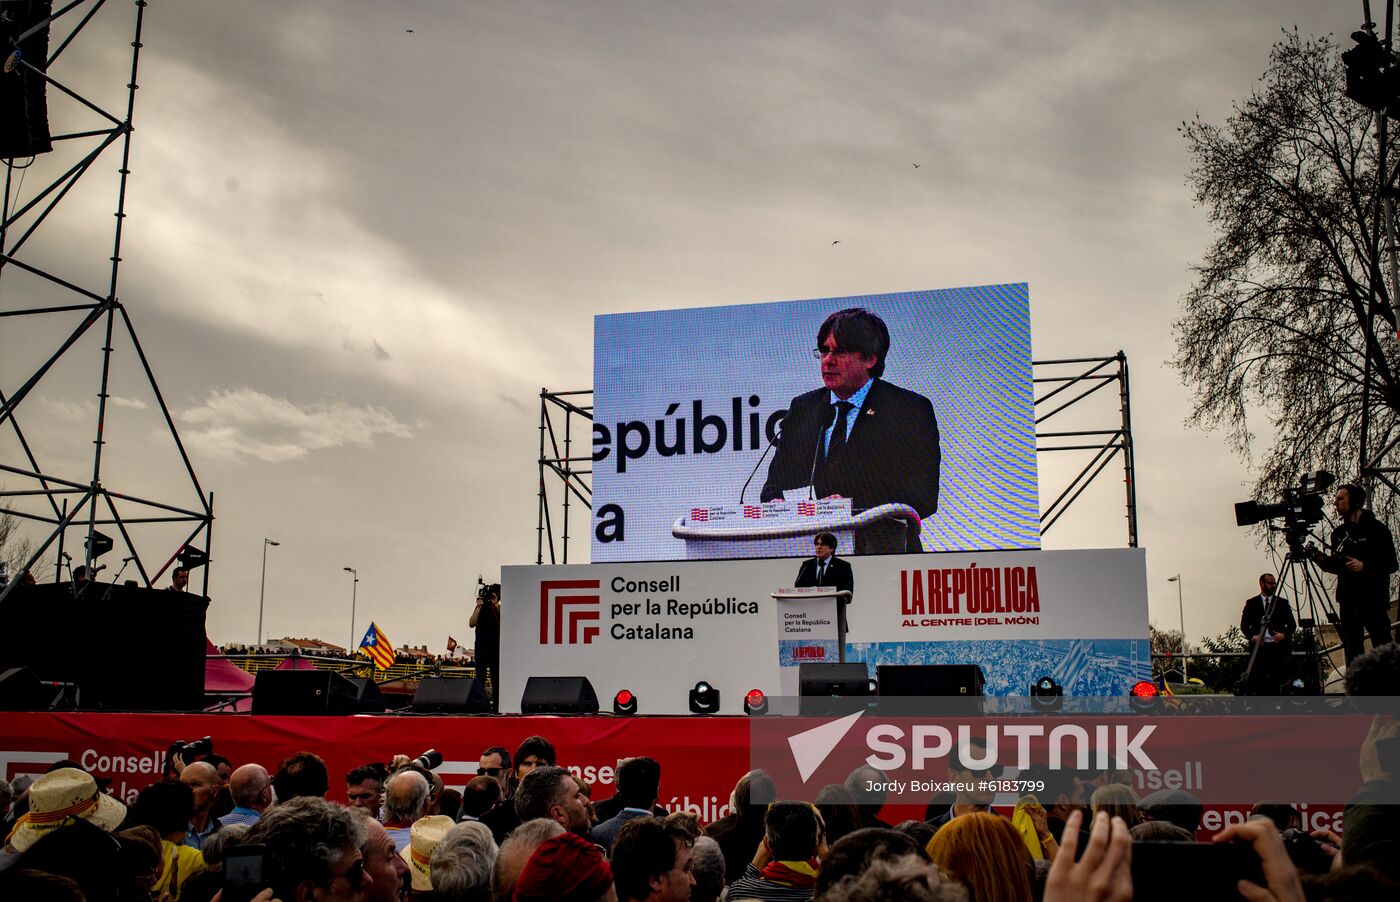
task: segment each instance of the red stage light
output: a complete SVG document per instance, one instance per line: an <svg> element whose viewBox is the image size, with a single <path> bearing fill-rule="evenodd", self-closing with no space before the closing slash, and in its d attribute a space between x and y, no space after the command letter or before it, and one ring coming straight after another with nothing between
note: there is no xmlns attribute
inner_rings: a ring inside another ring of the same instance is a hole
<svg viewBox="0 0 1400 902"><path fill-rule="evenodd" d="M1140 698L1152 698L1159 695L1159 690L1154 682L1146 680L1140 680L1133 685L1130 693L1133 697Z"/></svg>
<svg viewBox="0 0 1400 902"><path fill-rule="evenodd" d="M638 710L638 698L631 690L622 689L615 694L613 702L613 714L625 716L635 715Z"/></svg>
<svg viewBox="0 0 1400 902"><path fill-rule="evenodd" d="M766 695L762 690L756 688L751 690L745 695L744 702L744 710L746 714L753 715L759 715L766 714L768 709L768 701Z"/></svg>

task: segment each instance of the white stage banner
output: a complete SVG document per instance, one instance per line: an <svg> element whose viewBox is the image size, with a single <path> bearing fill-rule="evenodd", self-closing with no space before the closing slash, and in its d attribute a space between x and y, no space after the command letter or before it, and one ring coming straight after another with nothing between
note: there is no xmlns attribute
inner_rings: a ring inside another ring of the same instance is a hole
<svg viewBox="0 0 1400 902"><path fill-rule="evenodd" d="M702 679L721 690L721 711L741 714L743 697L751 688L781 694L780 668L804 657L802 642L781 637L772 592L794 582L801 558L508 567L503 570L501 711L516 712L528 676L588 676L606 711L615 692L626 687L638 696L640 714L686 714L689 690ZM851 557L856 589L848 613L847 660L866 662L873 678L877 664L980 664L986 674L988 695L1022 695L1039 676L1053 676L1070 695L1124 695L1134 680L1150 676L1145 554L1142 549L1027 551Z"/></svg>

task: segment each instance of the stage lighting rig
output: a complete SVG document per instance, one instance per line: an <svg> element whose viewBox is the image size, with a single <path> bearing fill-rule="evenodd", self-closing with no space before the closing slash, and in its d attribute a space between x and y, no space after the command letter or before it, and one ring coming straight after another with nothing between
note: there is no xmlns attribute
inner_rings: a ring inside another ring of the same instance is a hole
<svg viewBox="0 0 1400 902"><path fill-rule="evenodd" d="M1057 710L1061 707L1064 693L1063 687L1055 681L1052 677L1047 675L1040 678L1030 685L1030 693L1033 711L1052 711Z"/></svg>
<svg viewBox="0 0 1400 902"><path fill-rule="evenodd" d="M720 705L720 691L707 682L702 680L689 692L689 708L692 713L704 715L718 713Z"/></svg>
<svg viewBox="0 0 1400 902"><path fill-rule="evenodd" d="M1129 692L1129 706L1136 711L1151 711L1157 708L1161 698L1161 693L1156 683L1150 680L1140 680L1133 683Z"/></svg>
<svg viewBox="0 0 1400 902"><path fill-rule="evenodd" d="M621 689L615 694L613 702L613 714L621 716L632 716L638 712L638 700L636 695L628 689Z"/></svg>
<svg viewBox="0 0 1400 902"><path fill-rule="evenodd" d="M769 707L768 698L762 690L755 688L747 693L744 700L744 710L746 715L755 716L767 714Z"/></svg>

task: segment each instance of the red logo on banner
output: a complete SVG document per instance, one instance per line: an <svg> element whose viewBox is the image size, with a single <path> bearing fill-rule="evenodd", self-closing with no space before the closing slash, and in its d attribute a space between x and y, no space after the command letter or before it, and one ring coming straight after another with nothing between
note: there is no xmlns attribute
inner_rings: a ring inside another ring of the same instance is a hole
<svg viewBox="0 0 1400 902"><path fill-rule="evenodd" d="M793 658L796 660L826 660L826 655L825 647L820 646L797 646L793 648Z"/></svg>
<svg viewBox="0 0 1400 902"><path fill-rule="evenodd" d="M589 644L600 634L601 605L599 580L548 580L540 582L540 644ZM571 590L591 590L591 594L576 594Z"/></svg>
<svg viewBox="0 0 1400 902"><path fill-rule="evenodd" d="M691 509L691 521L707 521L709 513L707 509L697 509Z"/></svg>
<svg viewBox="0 0 1400 902"><path fill-rule="evenodd" d="M798 514L804 516L815 516L816 512L816 504L813 502L798 502L797 507Z"/></svg>
<svg viewBox="0 0 1400 902"><path fill-rule="evenodd" d="M749 518L761 518L761 507L754 505L744 505L744 517Z"/></svg>

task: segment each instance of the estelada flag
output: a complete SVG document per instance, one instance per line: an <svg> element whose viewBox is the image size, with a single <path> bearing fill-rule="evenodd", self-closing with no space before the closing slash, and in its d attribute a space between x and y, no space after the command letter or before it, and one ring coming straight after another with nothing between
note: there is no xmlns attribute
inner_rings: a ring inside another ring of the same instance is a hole
<svg viewBox="0 0 1400 902"><path fill-rule="evenodd" d="M377 669L387 669L394 663L395 657L391 642L383 632L372 621L358 649L373 660Z"/></svg>
<svg viewBox="0 0 1400 902"><path fill-rule="evenodd" d="M458 644L454 637L449 635L448 638L446 648L449 653L455 652L458 647Z"/></svg>

